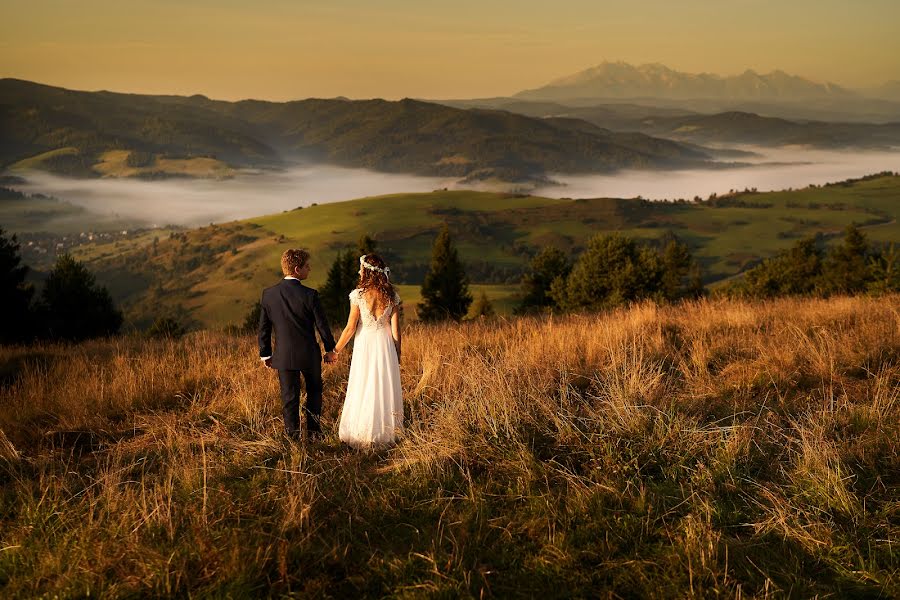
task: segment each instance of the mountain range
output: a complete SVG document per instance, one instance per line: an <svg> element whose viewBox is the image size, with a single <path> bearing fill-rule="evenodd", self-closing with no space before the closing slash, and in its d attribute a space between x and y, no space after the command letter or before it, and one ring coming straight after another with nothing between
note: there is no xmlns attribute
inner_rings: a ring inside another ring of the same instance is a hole
<svg viewBox="0 0 900 600"><path fill-rule="evenodd" d="M30 167L78 176L129 175L152 177L180 174L227 173L230 167L279 167L302 160L387 171L460 178L517 181L543 178L550 172L576 173L607 172L622 168L670 168L702 165L711 157L701 149L636 133L617 133L582 121L535 118L505 111L457 108L409 99L399 101L330 99L310 99L283 103L254 100L235 102L217 101L201 96L158 96L69 90L15 79L1 79L0 84L0 169Z"/></svg>
<svg viewBox="0 0 900 600"><path fill-rule="evenodd" d="M818 83L777 70L767 74L761 74L749 69L737 76L722 76L708 73L692 74L676 71L658 63L635 66L619 61L605 62L574 74L556 79L542 87L517 93L513 97L531 100L555 100L577 98L664 98L679 99L706 98L751 100L800 100L812 98L844 98L856 96L854 92L832 83Z"/></svg>
<svg viewBox="0 0 900 600"><path fill-rule="evenodd" d="M593 106L604 103L628 101L637 104L649 104L657 107L707 113L740 111L787 119L865 122L881 122L900 121L900 83L892 81L867 89L853 89L830 82L817 82L779 70L764 75L749 69L738 75L726 76L706 73L694 74L677 71L658 63L636 66L620 61L608 61L574 74L556 79L540 87L522 91L505 100L556 102L575 107Z"/></svg>

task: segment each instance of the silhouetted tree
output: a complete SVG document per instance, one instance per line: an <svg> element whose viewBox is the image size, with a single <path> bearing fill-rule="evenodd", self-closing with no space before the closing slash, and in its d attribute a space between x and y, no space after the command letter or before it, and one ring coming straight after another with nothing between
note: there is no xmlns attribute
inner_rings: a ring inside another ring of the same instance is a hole
<svg viewBox="0 0 900 600"><path fill-rule="evenodd" d="M49 275L42 292L40 308L41 320L48 337L72 340L79 340L113 334L121 327L123 316L115 307L107 289L96 284L95 278L83 264L77 261L67 253L58 258L55 266Z"/></svg>
<svg viewBox="0 0 900 600"><path fill-rule="evenodd" d="M25 281L29 268L21 263L20 247L14 234L10 238L4 237L4 231L0 227L0 317L3 321L3 326L0 330L0 342L12 342L24 340L34 335L34 326L31 302L34 292L33 287Z"/></svg>
<svg viewBox="0 0 900 600"><path fill-rule="evenodd" d="M418 307L418 317L424 321L434 321L451 319L457 321L461 320L467 313L472 301L468 288L468 280L456 249L452 243L448 229L445 225L434 241L429 269L425 276L421 290L423 301Z"/></svg>
<svg viewBox="0 0 900 600"><path fill-rule="evenodd" d="M349 315L349 301L348 296L358 283L359 260L353 249L344 251L339 251L328 272L325 284L318 290L323 308L330 323L338 325L345 323Z"/></svg>
<svg viewBox="0 0 900 600"><path fill-rule="evenodd" d="M349 315L349 295L357 286L359 279L359 256L376 252L377 242L366 234L358 240L356 250L350 249L339 251L328 272L325 283L319 290L320 298L327 317L332 325L342 325L346 322Z"/></svg>

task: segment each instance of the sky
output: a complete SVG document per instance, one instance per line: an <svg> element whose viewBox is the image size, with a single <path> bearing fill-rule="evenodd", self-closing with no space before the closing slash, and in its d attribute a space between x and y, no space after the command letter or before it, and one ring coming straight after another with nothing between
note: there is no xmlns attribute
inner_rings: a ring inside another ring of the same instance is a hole
<svg viewBox="0 0 900 600"><path fill-rule="evenodd" d="M512 95L609 60L635 64L660 63L683 72L734 75L751 68L763 74L779 69L820 82L829 81L857 89L900 79L900 0L560 0L538 2L534 0L330 0L322 3L305 0L0 0L0 77L13 77L72 89L184 95L201 94L226 101L253 98L281 101L312 97L453 99Z"/></svg>

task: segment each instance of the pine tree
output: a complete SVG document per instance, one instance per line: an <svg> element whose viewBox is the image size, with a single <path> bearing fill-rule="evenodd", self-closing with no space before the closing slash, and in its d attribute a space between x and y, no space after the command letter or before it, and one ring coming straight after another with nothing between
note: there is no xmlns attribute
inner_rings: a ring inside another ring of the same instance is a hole
<svg viewBox="0 0 900 600"><path fill-rule="evenodd" d="M358 258L351 249L338 253L328 272L325 284L319 290L319 295L327 318L333 325L342 325L346 322L349 315L349 294L357 286L359 266Z"/></svg>
<svg viewBox="0 0 900 600"><path fill-rule="evenodd" d="M456 249L452 243L446 224L434 241L429 269L425 276L421 291L424 302L419 305L417 310L419 318L424 321L436 321L449 319L460 321L467 313L473 299L468 289L468 280Z"/></svg>
<svg viewBox="0 0 900 600"><path fill-rule="evenodd" d="M786 295L812 294L821 289L823 252L820 236L816 235L799 240L795 245L771 258L765 260L759 265L747 271L743 281L734 285L732 291L738 295L746 295L765 298Z"/></svg>
<svg viewBox="0 0 900 600"><path fill-rule="evenodd" d="M703 287L699 269L694 260L687 245L673 235L666 238L661 254L662 268L660 296L667 301L675 301L687 297L697 297L702 295Z"/></svg>
<svg viewBox="0 0 900 600"><path fill-rule="evenodd" d="M550 295L559 306L565 310L604 309L642 298L651 297L658 291L662 268L658 253L649 248L639 247L634 240L617 234L607 235L599 234L588 242L587 248L579 257L564 283L556 283L551 286Z"/></svg>
<svg viewBox="0 0 900 600"><path fill-rule="evenodd" d="M31 301L34 293L33 287L25 281L29 268L21 263L20 248L15 235L9 239L4 236L4 231L0 227L0 310L3 316L4 325L0 334L0 341L5 342L21 341L33 335L33 325Z"/></svg>
<svg viewBox="0 0 900 600"><path fill-rule="evenodd" d="M553 247L545 247L530 261L530 270L522 278L521 285L523 296L521 304L516 311L521 313L556 305L549 293L554 281L558 278L566 278L571 270L571 264L569 258L563 251Z"/></svg>
<svg viewBox="0 0 900 600"><path fill-rule="evenodd" d="M486 293L483 290L475 301L470 311L473 319L478 319L489 318L495 316L495 312L493 306Z"/></svg>
<svg viewBox="0 0 900 600"><path fill-rule="evenodd" d="M359 281L359 256L374 253L378 243L367 234L360 237L358 241L356 250L350 249L339 251L328 272L325 283L319 290L320 298L327 317L330 323L334 325L343 325L347 321L349 314L349 295L356 287Z"/></svg>
<svg viewBox="0 0 900 600"><path fill-rule="evenodd" d="M123 321L123 316L115 307L107 289L96 284L95 278L82 263L66 254L59 257L45 284L42 294L40 307L41 321L51 338L60 338L74 341L117 333Z"/></svg>
<svg viewBox="0 0 900 600"><path fill-rule="evenodd" d="M373 239L367 234L364 234L359 240L357 246L360 255L364 255L374 253L376 252L377 242Z"/></svg>
<svg viewBox="0 0 900 600"><path fill-rule="evenodd" d="M842 243L836 246L829 251L822 264L822 291L827 294L841 293L850 294L862 292L872 280L872 275L870 271L869 258L871 253L865 236L858 228L851 224L847 226Z"/></svg>
<svg viewBox="0 0 900 600"><path fill-rule="evenodd" d="M872 280L867 287L869 291L876 294L890 293L900 291L900 249L892 242L891 244L873 252L869 264Z"/></svg>

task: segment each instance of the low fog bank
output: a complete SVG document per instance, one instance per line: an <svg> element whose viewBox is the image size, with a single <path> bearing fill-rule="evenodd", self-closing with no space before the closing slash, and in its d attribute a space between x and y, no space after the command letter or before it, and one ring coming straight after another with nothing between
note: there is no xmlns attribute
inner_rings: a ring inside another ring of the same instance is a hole
<svg viewBox="0 0 900 600"><path fill-rule="evenodd" d="M11 186L24 192L46 194L85 208L97 216L96 223L129 223L133 226L197 226L275 213L314 203L326 203L391 193L426 192L441 188L461 188L452 179L380 173L364 169L352 169L320 164L300 166L282 171L243 172L230 180L182 179L147 181L132 179L73 179L40 172L26 173L27 184ZM722 194L732 189L756 188L760 191L777 190L838 181L882 171L900 171L900 152L848 152L782 148L741 147L760 155L746 160L746 166L725 166L715 169L660 171L627 171L606 175L553 175L553 179L565 185L538 186L529 193L548 197L642 197L656 200L699 197L706 198L712 193ZM469 189L520 190L524 186L472 184Z"/></svg>
<svg viewBox="0 0 900 600"><path fill-rule="evenodd" d="M311 165L280 171L242 172L234 178L226 180L196 179L173 179L154 181L135 179L76 179L33 171L25 174L27 184L10 186L29 194L41 193L75 204L103 217L132 221L136 225L155 226L172 225L197 226L259 216L317 203L335 202L368 196L402 192L424 192L453 185L451 181L441 178L379 173L363 169L350 169L327 165Z"/></svg>
<svg viewBox="0 0 900 600"><path fill-rule="evenodd" d="M558 198L620 197L625 198L641 197L652 200L692 199L696 196L706 199L712 193L721 194L733 189L757 188L760 192L805 187L810 184L820 185L884 171L900 171L900 149L894 152L874 151L869 152L817 150L798 148L772 148L749 146L742 146L737 149L753 152L759 156L741 159L747 166L665 171L625 171L608 175L553 175L552 179L564 185L539 187L533 193L537 195Z"/></svg>

